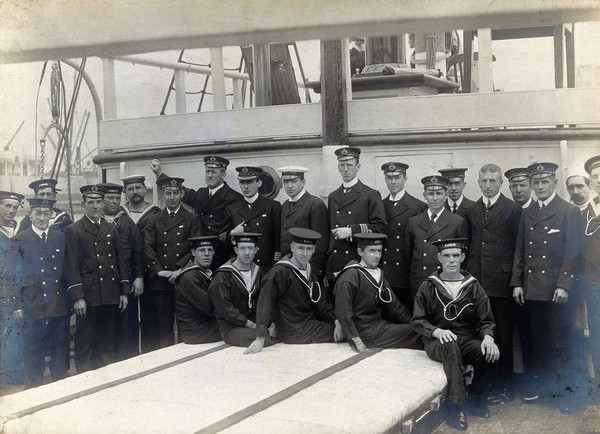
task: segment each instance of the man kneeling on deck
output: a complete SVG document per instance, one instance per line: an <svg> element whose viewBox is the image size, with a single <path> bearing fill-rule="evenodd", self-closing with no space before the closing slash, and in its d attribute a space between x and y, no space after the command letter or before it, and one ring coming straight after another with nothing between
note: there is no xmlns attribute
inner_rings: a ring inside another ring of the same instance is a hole
<svg viewBox="0 0 600 434"><path fill-rule="evenodd" d="M360 353L366 351L367 347L380 348L408 348L423 349L419 337L410 324L410 315L406 307L401 304L385 279L382 271L378 266L382 253L383 242L387 235L375 233L359 233L352 236L358 240L358 254L361 258L360 262L353 260L348 263L337 277L334 288L335 304L335 316L340 322L347 340L351 347Z"/></svg>
<svg viewBox="0 0 600 434"><path fill-rule="evenodd" d="M212 273L210 269L215 253L215 246L219 239L219 236L201 236L187 239L191 246L191 253L194 259L184 267L174 283L175 293L175 313L178 331L181 340L187 344L211 343L220 341L221 337L215 316L213 304L208 294L208 287L211 281Z"/></svg>
<svg viewBox="0 0 600 434"><path fill-rule="evenodd" d="M335 318L333 307L328 303L320 285L313 273L309 262L315 250L317 241L321 238L320 234L312 230L303 228L292 228L288 230L292 238L290 247L292 255L287 255L275 264L263 277L257 310L257 338L244 353L251 354L260 352L264 345L272 313L279 338L285 343L296 344L320 343L338 341L343 338L341 325Z"/></svg>
<svg viewBox="0 0 600 434"><path fill-rule="evenodd" d="M442 265L442 271L432 274L421 285L416 296L412 320L415 330L423 336L426 353L431 359L442 362L448 383L448 393L447 422L452 428L463 431L467 429L467 420L464 409L479 417L488 418L489 414L486 401L487 380L500 355L499 350L494 341L495 324L488 298L484 290L475 278L468 273L460 270L460 264L465 260L464 247L467 238L457 238L437 241L433 243L438 249L437 257ZM474 365L474 374L468 397L463 378L463 365Z"/></svg>
<svg viewBox="0 0 600 434"><path fill-rule="evenodd" d="M258 250L257 243L260 233L238 233L230 235L234 242L234 249L236 257L228 261L215 271L211 282L208 288L208 292L213 302L220 332L223 339L227 344L245 347L249 346L256 338L256 308L263 272L253 261ZM265 340L264 346L271 345L276 342L272 338L275 334L275 329L272 324Z"/></svg>

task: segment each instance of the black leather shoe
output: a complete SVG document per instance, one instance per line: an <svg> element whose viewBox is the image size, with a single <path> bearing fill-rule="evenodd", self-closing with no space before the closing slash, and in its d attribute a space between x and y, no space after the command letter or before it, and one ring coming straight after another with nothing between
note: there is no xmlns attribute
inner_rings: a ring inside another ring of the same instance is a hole
<svg viewBox="0 0 600 434"><path fill-rule="evenodd" d="M468 427L467 418L465 412L461 409L457 410L448 412L446 419L447 424L454 429L460 431L466 431Z"/></svg>
<svg viewBox="0 0 600 434"><path fill-rule="evenodd" d="M508 401L508 397L503 393L498 393L500 394L491 395L487 397L487 404L490 405L498 405Z"/></svg>
<svg viewBox="0 0 600 434"><path fill-rule="evenodd" d="M465 405L465 409L475 416L481 418L489 418L490 416L489 410L487 405L484 400L471 400L467 399L467 401Z"/></svg>

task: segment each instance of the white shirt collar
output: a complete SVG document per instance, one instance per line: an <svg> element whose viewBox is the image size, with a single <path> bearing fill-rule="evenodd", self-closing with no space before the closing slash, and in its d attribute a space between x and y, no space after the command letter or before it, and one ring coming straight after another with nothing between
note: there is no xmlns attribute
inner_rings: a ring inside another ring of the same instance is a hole
<svg viewBox="0 0 600 434"><path fill-rule="evenodd" d="M299 193L293 198L290 197L289 200L291 202L296 202L305 194L306 190L305 189L301 189L303 190Z"/></svg>
<svg viewBox="0 0 600 434"><path fill-rule="evenodd" d="M389 198L390 201L397 201L401 200L404 196L406 192L403 188L401 191L395 194L395 196L391 196L393 195L390 193Z"/></svg>
<svg viewBox="0 0 600 434"><path fill-rule="evenodd" d="M485 206L488 202L491 202L490 206L494 205L497 201L498 200L501 193L499 191L496 195L490 198L486 197L487 196L482 196L482 200ZM462 199L462 196L461 197Z"/></svg>
<svg viewBox="0 0 600 434"><path fill-rule="evenodd" d="M88 219L91 223L95 225L96 223L100 223L102 219L101 217L98 222L93 221L89 216L86 215L88 214L84 214L87 219L88 217Z"/></svg>
<svg viewBox="0 0 600 434"><path fill-rule="evenodd" d="M454 201L450 198L447 199L449 207L452 209L454 204L456 204L457 209L461 204L464 197L461 193L461 195L457 201Z"/></svg>
<svg viewBox="0 0 600 434"><path fill-rule="evenodd" d="M181 204L175 211L171 211L167 208L165 208L168 214L171 214L169 213L174 212L176 214L178 213L181 207Z"/></svg>
<svg viewBox="0 0 600 434"><path fill-rule="evenodd" d="M33 225L31 227L34 232L41 238L42 236L42 234L46 234L46 238L48 234L48 229L47 229L43 231L37 228Z"/></svg>
<svg viewBox="0 0 600 434"><path fill-rule="evenodd" d="M556 195L556 194L554 191L551 196L545 200L543 201L539 200L539 197L538 200L538 204L541 209L542 205L542 204L546 206L553 200Z"/></svg>
<svg viewBox="0 0 600 434"><path fill-rule="evenodd" d="M529 207L533 201L534 200L530 197L526 203L522 205L523 210L524 209Z"/></svg>
<svg viewBox="0 0 600 434"><path fill-rule="evenodd" d="M249 198L244 196L244 200L245 199L247 203L252 204L256 201L259 195L258 191L255 195Z"/></svg>
<svg viewBox="0 0 600 434"><path fill-rule="evenodd" d="M354 178L353 180L348 182L344 182L342 183L343 187L347 189L352 187L358 183L358 178Z"/></svg>
<svg viewBox="0 0 600 434"><path fill-rule="evenodd" d="M213 189L209 188L209 191L211 195L213 195L224 186L224 182L221 183L221 184Z"/></svg>
<svg viewBox="0 0 600 434"><path fill-rule="evenodd" d="M445 208L442 208L437 214L437 218L436 216L435 221L437 221L437 220L440 216L445 210ZM431 221L431 216L433 215L430 209L428 209L427 212L429 218Z"/></svg>

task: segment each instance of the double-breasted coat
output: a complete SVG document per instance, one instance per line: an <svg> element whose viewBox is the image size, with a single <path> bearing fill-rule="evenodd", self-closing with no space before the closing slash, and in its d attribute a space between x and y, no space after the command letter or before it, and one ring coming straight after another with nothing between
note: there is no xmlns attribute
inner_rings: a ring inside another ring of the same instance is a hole
<svg viewBox="0 0 600 434"><path fill-rule="evenodd" d="M512 291L510 287L510 282L512 274L512 265L522 208L518 205L501 194L495 204L486 212L483 200L479 199L467 214L467 221L469 222L471 239L469 245L467 269L479 282L490 297L512 297Z"/></svg>
<svg viewBox="0 0 600 434"><path fill-rule="evenodd" d="M521 218L513 264L513 271L510 285L524 288L526 300L545 301L551 301L557 287L569 291L575 288L581 265L581 250L583 238L582 216L578 208L559 197L555 196L543 209L535 204L524 210Z"/></svg>
<svg viewBox="0 0 600 434"><path fill-rule="evenodd" d="M88 306L94 307L104 305L119 305L120 295L126 295L130 290L130 283L127 278L127 267L122 252L121 241L116 226L101 219L99 229L94 225L86 215L65 229L66 243L66 270L68 289L72 302L83 297Z"/></svg>
<svg viewBox="0 0 600 434"><path fill-rule="evenodd" d="M446 210L438 216L434 224L430 220L427 211L410 218L408 222L405 247L405 254L407 259L407 263L410 264L410 286L411 300L413 300L420 285L423 280L438 270L439 262L437 258L438 249L431 243L439 240L451 238L467 238L468 230L466 220Z"/></svg>
<svg viewBox="0 0 600 434"><path fill-rule="evenodd" d="M290 253L290 246L292 239L288 229L296 227L310 229L319 233L321 237L317 242L314 253L310 261L313 271L317 277L321 277L324 270L327 250L329 242L329 225L327 212L327 208L322 200L305 191L301 198L295 202L291 202L287 200L282 204L281 221L281 251L282 255L286 255Z"/></svg>
<svg viewBox="0 0 600 434"><path fill-rule="evenodd" d="M397 201L390 200L389 196L383 199L383 203L387 222L387 227L388 237L384 242L383 252L381 261L381 265L387 280L392 288L409 288L409 267L405 260L405 247L406 229L409 218L419 214L427 210L427 204L415 198L406 192L401 199Z"/></svg>
<svg viewBox="0 0 600 434"><path fill-rule="evenodd" d="M461 202L460 206L458 206L455 214L461 217L466 218L467 215L470 209L475 203L476 202L466 198L463 194L463 198ZM445 209L446 209L452 213L452 211L449 205L448 201L447 199L444 205Z"/></svg>
<svg viewBox="0 0 600 434"><path fill-rule="evenodd" d="M328 204L330 229L341 228L351 228L353 234L370 232L387 234L385 212L380 193L359 181L345 193L343 185L331 193L328 198ZM331 236L327 256L326 270L329 279L333 278L334 273L340 272L349 261L359 259L357 251L357 243L351 238L340 240Z"/></svg>
<svg viewBox="0 0 600 434"><path fill-rule="evenodd" d="M199 217L181 206L172 218L167 208L154 215L149 219L144 231L145 254L148 274L151 280L149 290L157 291L173 290L173 286L169 283L167 278L156 277L161 270L174 271L180 269L178 262L190 252L189 238L203 235L203 229Z"/></svg>
<svg viewBox="0 0 600 434"><path fill-rule="evenodd" d="M256 200L251 205L243 198L227 206L228 218L230 227L235 227L243 223L244 232L250 232L262 234L257 243L258 251L255 257L254 262L264 270L268 269L275 261L274 256L275 252L280 252L281 246L281 204L277 201L265 197L259 194Z"/></svg>

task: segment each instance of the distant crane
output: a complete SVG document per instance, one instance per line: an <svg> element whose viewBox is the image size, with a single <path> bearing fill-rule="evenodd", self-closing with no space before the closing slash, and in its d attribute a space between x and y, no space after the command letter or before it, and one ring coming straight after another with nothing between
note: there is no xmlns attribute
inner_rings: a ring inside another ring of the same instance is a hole
<svg viewBox="0 0 600 434"><path fill-rule="evenodd" d="M4 145L3 150L5 152L10 152L12 143L14 139L19 132L23 126L25 122L23 120L22 122L15 132L6 144Z"/></svg>

